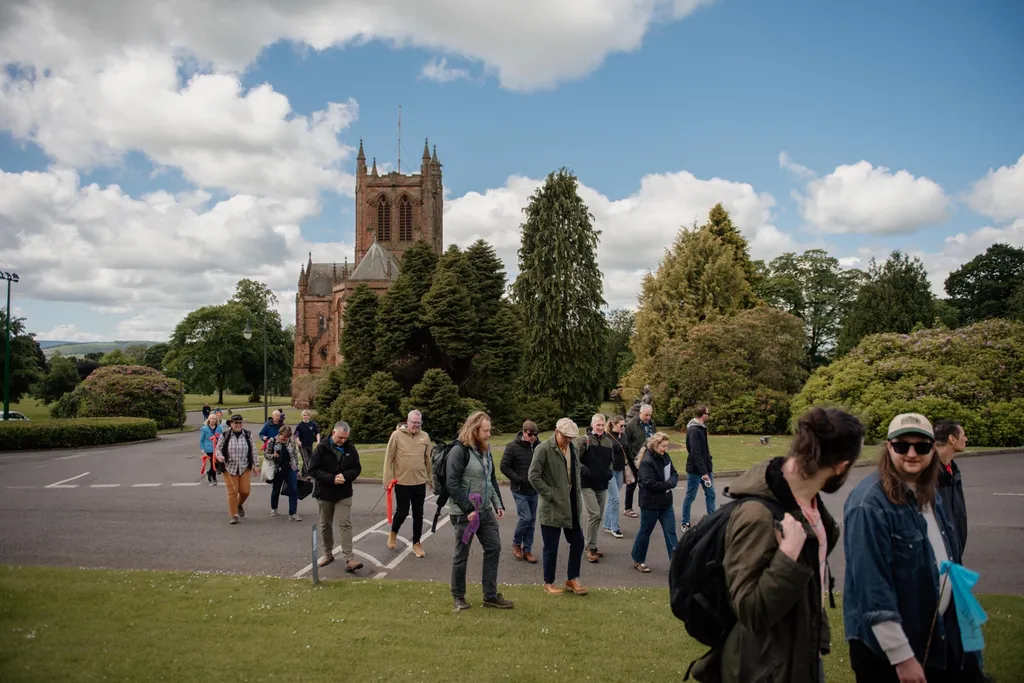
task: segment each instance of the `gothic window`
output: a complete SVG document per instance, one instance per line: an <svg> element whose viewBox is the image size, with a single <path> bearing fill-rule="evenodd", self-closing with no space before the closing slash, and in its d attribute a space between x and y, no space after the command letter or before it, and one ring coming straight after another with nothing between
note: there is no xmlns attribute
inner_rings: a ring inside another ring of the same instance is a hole
<svg viewBox="0 0 1024 683"><path fill-rule="evenodd" d="M320 313L318 321L318 332L322 333L326 328L326 321L322 313L321 315Z"/></svg>
<svg viewBox="0 0 1024 683"><path fill-rule="evenodd" d="M377 240L380 242L389 242L391 239L390 226L391 228L391 208L387 197L381 196L377 203Z"/></svg>
<svg viewBox="0 0 1024 683"><path fill-rule="evenodd" d="M403 195L400 200L399 205L399 240L405 242L412 241L413 227L413 210L412 203L407 195Z"/></svg>
<svg viewBox="0 0 1024 683"><path fill-rule="evenodd" d="M319 354L321 359L325 361L327 360L328 353L327 352L327 348L325 347L321 347Z"/></svg>

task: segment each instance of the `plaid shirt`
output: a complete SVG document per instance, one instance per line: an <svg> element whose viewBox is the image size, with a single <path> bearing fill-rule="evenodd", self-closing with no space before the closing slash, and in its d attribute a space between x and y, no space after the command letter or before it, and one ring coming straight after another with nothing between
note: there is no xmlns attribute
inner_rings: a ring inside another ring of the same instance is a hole
<svg viewBox="0 0 1024 683"><path fill-rule="evenodd" d="M250 458L255 454L250 452L249 445L243 433L240 432L229 436L225 433L224 437L227 441L226 454L225 458L226 472L234 476L239 476L249 468Z"/></svg>

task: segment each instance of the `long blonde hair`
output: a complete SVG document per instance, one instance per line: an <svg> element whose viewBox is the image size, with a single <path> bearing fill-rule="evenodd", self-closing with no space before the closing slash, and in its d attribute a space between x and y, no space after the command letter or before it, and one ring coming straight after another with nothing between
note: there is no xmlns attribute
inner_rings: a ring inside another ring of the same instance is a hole
<svg viewBox="0 0 1024 683"><path fill-rule="evenodd" d="M463 444L471 446L483 454L485 450L479 437L479 433L482 427L485 422L490 422L491 418L483 411L474 411L466 420L462 426L459 433L458 438Z"/></svg>

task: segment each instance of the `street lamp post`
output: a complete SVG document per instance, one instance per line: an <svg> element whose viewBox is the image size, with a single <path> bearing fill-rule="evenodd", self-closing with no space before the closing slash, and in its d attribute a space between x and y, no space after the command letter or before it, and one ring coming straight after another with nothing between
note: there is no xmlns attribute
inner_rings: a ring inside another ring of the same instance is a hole
<svg viewBox="0 0 1024 683"><path fill-rule="evenodd" d="M267 368L267 345L266 322L266 314L262 315L263 333L263 384L264 406L264 424L267 423L269 410L269 398L267 392L268 377ZM243 336L247 341L251 339L253 333L251 325L248 320L246 326L243 332Z"/></svg>
<svg viewBox="0 0 1024 683"><path fill-rule="evenodd" d="M184 406L184 390L183 377L184 363L179 365L179 382L180 404L179 428L182 432L184 428L185 411ZM194 369L194 362L190 357L187 362L188 368L190 371Z"/></svg>
<svg viewBox="0 0 1024 683"><path fill-rule="evenodd" d="M12 323L11 302L11 284L19 282L19 274L0 271L0 278L5 279L7 283L6 316L5 346L4 363L4 389L3 420L9 420L9 404L10 384L11 328Z"/></svg>

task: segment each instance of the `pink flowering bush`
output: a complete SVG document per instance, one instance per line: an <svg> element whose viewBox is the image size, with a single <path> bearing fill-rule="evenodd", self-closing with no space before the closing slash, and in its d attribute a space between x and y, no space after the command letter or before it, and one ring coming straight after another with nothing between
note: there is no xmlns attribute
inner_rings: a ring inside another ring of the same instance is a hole
<svg viewBox="0 0 1024 683"><path fill-rule="evenodd" d="M792 415L800 415L814 405L842 407L860 416L866 425L868 439L881 440L890 419L901 412L919 412L934 420L951 419L963 423L973 446L1024 447L1024 324L1003 320L989 320L969 327L953 330L943 328L923 330L906 335L883 334L867 337L845 357L815 372L791 402Z"/></svg>
<svg viewBox="0 0 1024 683"><path fill-rule="evenodd" d="M184 417L180 403L180 383L149 367L140 366L117 365L98 368L75 389L80 401L79 417L141 417L153 419L160 429L175 427Z"/></svg>

